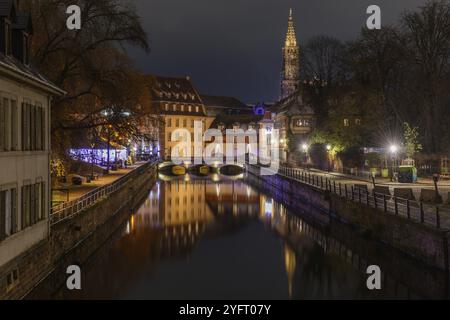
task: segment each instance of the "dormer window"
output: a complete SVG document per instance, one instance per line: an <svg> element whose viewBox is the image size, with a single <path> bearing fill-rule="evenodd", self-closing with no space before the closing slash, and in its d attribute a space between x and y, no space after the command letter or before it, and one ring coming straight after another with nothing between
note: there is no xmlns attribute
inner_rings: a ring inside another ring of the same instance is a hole
<svg viewBox="0 0 450 320"><path fill-rule="evenodd" d="M10 55L12 54L12 31L11 22L7 19L3 20L5 21L5 54L9 56Z"/></svg>

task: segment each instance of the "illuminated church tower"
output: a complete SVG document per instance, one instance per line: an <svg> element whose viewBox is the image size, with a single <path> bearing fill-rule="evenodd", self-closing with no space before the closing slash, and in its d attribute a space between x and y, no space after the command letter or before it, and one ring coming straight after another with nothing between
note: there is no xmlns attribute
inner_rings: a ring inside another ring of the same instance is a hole
<svg viewBox="0 0 450 320"><path fill-rule="evenodd" d="M288 25L288 29L286 37L285 45L283 48L283 62L281 80L281 99L285 98L296 92L298 90L300 81L299 70L299 56L300 52L296 37L295 32L292 9L290 9Z"/></svg>

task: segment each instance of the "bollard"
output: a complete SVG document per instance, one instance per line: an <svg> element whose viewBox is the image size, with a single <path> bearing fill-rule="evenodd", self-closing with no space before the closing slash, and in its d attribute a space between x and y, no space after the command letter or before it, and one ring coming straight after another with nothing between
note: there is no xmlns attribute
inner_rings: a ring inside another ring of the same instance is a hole
<svg viewBox="0 0 450 320"><path fill-rule="evenodd" d="M386 196L387 195L383 194L383 198L384 208L384 212L387 212L387 203Z"/></svg>

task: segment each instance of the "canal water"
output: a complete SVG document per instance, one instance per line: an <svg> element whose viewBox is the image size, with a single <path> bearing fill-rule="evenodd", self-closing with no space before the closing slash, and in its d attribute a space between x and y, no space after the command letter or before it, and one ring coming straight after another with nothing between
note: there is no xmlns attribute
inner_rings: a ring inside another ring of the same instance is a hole
<svg viewBox="0 0 450 320"><path fill-rule="evenodd" d="M303 220L301 216L291 212L268 196L260 192L242 179L233 180L215 177L211 179L201 179L187 176L176 180L162 176L137 211L131 213L128 219L97 252L82 264L82 291L67 291L65 283L45 285L46 291L33 293L30 298L87 299L360 299L383 298L414 298L422 297L405 283L399 283L383 274L383 285L388 285L390 290L371 291L367 289L366 280L367 257L358 255L327 234L327 226L313 225Z"/></svg>

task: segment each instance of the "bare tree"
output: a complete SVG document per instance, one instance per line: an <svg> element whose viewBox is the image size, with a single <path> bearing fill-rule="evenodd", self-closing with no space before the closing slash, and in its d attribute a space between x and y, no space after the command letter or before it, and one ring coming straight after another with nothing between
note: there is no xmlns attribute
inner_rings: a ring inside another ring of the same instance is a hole
<svg viewBox="0 0 450 320"><path fill-rule="evenodd" d="M423 124L426 143L424 145L424 149L429 152L436 152L442 150L442 134L448 125L446 113L448 117L448 107L444 108L449 101L450 43L450 4L446 1L430 1L417 12L410 12L405 14L402 19L402 24L409 40L409 48L408 52L411 61L417 69L417 78L420 84L416 88L421 92L423 99L423 105L421 116L424 119Z"/></svg>

